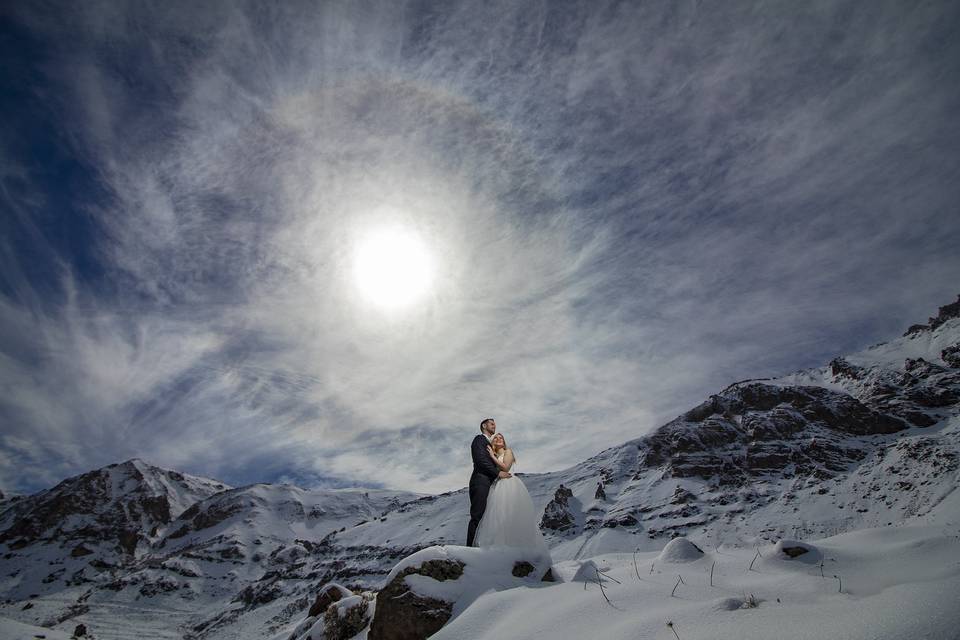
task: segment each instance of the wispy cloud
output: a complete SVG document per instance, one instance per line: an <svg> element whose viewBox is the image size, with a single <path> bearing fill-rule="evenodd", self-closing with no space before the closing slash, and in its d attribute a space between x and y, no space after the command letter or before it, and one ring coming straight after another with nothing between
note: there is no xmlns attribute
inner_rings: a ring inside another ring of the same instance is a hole
<svg viewBox="0 0 960 640"><path fill-rule="evenodd" d="M350 483L436 491L465 485L468 442L481 418L493 414L530 472L563 467L656 427L731 380L787 372L890 336L952 299L958 275L960 144L960 45L951 35L959 14L953 5L751 4L429 3L359 3L23 5L10 18L38 49L20 53L41 71L30 88L57 127L45 142L66 150L93 187L72 209L51 213L46 183L18 151L3 154L3 202L19 239L3 241L0 486L28 490L93 466L132 456L237 483L295 477L336 486ZM434 289L415 309L390 316L362 301L352 281L352 255L365 230L400 222L427 240L438 266ZM50 241L39 214L92 230L84 265L71 248ZM30 268L31 255L54 265L55 287L41 287ZM7 143L29 134L5 129Z"/></svg>

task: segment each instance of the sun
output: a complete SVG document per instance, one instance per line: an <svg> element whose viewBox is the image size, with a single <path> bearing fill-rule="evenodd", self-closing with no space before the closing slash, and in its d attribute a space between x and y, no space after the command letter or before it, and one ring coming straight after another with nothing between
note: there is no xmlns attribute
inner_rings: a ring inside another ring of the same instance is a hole
<svg viewBox="0 0 960 640"><path fill-rule="evenodd" d="M354 258L354 273L356 285L364 298L369 302L384 309L391 310L407 307L423 297L429 290L433 281L433 263L427 247L418 235L409 229L398 227L383 227L372 231L359 240Z"/></svg>

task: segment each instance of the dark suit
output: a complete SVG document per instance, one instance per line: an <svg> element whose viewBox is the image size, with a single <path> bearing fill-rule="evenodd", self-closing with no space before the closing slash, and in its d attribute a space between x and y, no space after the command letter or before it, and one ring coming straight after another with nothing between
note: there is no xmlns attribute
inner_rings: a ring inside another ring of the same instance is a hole
<svg viewBox="0 0 960 640"><path fill-rule="evenodd" d="M485 511L488 494L492 484L499 477L499 469L487 451L489 442L483 434L478 434L473 440L471 447L471 453L473 464L473 470L469 484L470 510L470 519L467 534L467 546L473 546L476 531Z"/></svg>

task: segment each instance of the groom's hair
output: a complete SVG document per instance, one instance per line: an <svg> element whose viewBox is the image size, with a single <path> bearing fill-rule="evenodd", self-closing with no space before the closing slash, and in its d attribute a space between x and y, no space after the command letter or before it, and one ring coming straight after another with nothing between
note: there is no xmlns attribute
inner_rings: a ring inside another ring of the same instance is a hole
<svg viewBox="0 0 960 640"><path fill-rule="evenodd" d="M480 424L480 432L483 433L484 429L488 422L490 422L494 419L490 418L485 418Z"/></svg>

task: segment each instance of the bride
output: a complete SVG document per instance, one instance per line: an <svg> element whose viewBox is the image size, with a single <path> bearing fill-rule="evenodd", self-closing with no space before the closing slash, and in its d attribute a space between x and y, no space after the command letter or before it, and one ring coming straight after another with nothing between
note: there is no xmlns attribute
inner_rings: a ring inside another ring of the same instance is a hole
<svg viewBox="0 0 960 640"><path fill-rule="evenodd" d="M485 510L476 532L475 545L481 547L504 546L529 549L549 561L549 550L537 524L537 514L530 496L524 484L518 477L512 475L496 481L490 489ZM499 469L510 473L516 461L512 450L507 447L503 435L497 432L492 438L488 451Z"/></svg>

